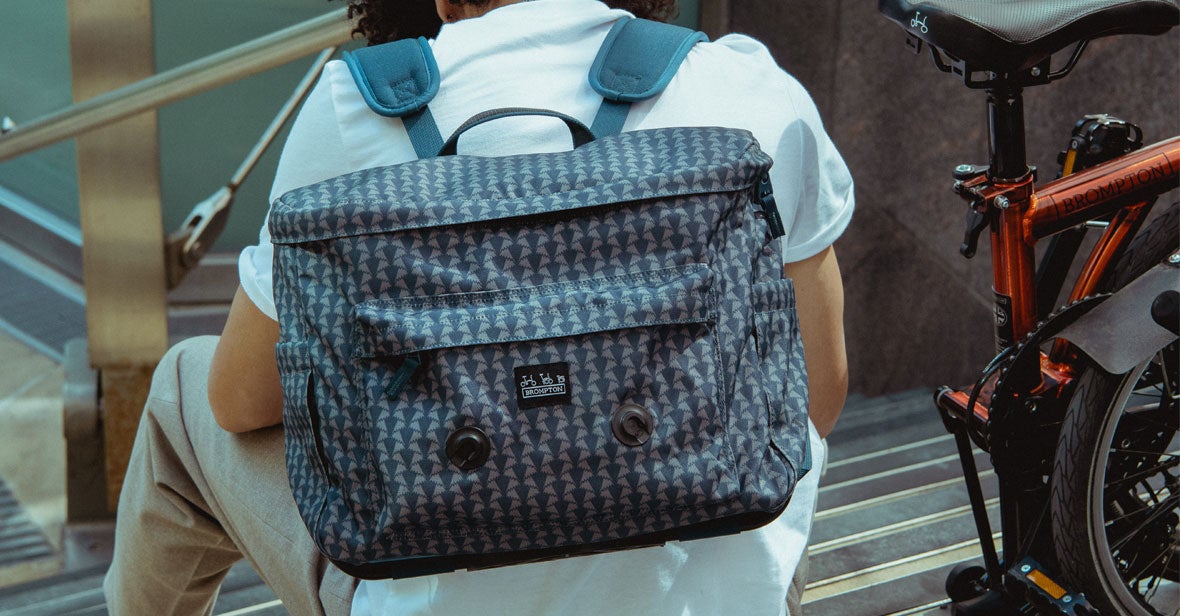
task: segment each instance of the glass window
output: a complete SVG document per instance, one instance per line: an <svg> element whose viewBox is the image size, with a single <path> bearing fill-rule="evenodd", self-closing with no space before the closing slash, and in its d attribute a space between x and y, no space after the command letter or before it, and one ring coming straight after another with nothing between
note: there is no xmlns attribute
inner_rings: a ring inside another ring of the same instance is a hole
<svg viewBox="0 0 1180 616"><path fill-rule="evenodd" d="M165 233L175 230L194 206L225 184L307 70L314 55L289 64L158 109L161 185ZM72 105L66 2L21 2L6 7L0 33L0 116L8 116L21 125ZM198 3L163 0L153 2L156 72L165 71L344 6L344 2L317 0L204 0ZM79 219L75 151L71 140L0 163L0 185L76 224ZM285 134L280 137L239 190L229 223L216 249L231 252L254 242L265 215L269 188ZM698 26L699 0L681 0L678 25Z"/></svg>

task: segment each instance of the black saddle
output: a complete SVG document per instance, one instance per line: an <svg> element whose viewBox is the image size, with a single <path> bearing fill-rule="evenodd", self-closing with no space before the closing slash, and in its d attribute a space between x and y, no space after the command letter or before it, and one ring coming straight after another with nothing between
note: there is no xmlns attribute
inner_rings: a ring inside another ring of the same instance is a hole
<svg viewBox="0 0 1180 616"><path fill-rule="evenodd" d="M1175 0L880 0L878 10L914 36L976 70L1007 74L1023 71L1037 65L1056 52L1080 41L1118 34L1161 34L1180 22L1180 8Z"/></svg>

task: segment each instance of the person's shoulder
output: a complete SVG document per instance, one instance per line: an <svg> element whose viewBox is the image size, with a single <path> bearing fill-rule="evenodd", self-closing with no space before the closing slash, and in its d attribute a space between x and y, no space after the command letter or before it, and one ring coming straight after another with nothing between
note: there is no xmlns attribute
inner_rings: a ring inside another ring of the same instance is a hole
<svg viewBox="0 0 1180 616"><path fill-rule="evenodd" d="M774 61L769 50L763 43L748 35L739 33L729 33L718 39L704 44L697 47L711 50L715 53L744 57L752 60L774 64Z"/></svg>
<svg viewBox="0 0 1180 616"><path fill-rule="evenodd" d="M797 80L780 66L766 45L754 38L740 33L732 33L723 36L714 41L699 44L695 46L688 57L695 74L704 79L722 79L730 83L730 87L761 91L766 94L807 97L806 90Z"/></svg>
<svg viewBox="0 0 1180 616"><path fill-rule="evenodd" d="M755 114L779 123L793 121L803 116L809 119L813 115L810 111L814 106L807 90L797 79L781 67L765 44L745 34L733 33L721 37L716 40L695 45L686 58L677 78L683 78L682 87L707 100L717 100L726 108L742 107L744 115Z"/></svg>
<svg viewBox="0 0 1180 616"><path fill-rule="evenodd" d="M339 93L346 93L352 90L356 90L354 78L348 65L343 59L334 59L327 62L321 72L320 83L324 85L328 91L333 95Z"/></svg>
<svg viewBox="0 0 1180 616"><path fill-rule="evenodd" d="M690 53L693 58L708 62L715 63L744 72L758 72L769 73L782 72L770 51L762 42L745 34L730 33L715 40L696 44Z"/></svg>

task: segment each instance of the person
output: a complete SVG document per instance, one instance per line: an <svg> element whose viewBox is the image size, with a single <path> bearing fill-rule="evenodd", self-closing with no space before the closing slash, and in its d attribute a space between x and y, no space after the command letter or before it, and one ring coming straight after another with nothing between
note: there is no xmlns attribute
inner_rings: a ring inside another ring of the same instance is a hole
<svg viewBox="0 0 1180 616"><path fill-rule="evenodd" d="M797 614L806 569L805 550L815 505L826 436L840 412L848 386L842 322L843 294L833 243L847 225L853 208L852 181L804 88L776 65L764 45L736 33L694 47L663 94L633 107L624 130L672 126L719 125L750 129L775 162L771 174L786 229L784 270L795 282L809 377L813 469L799 485L785 513L769 525L737 535L548 562L398 580L358 581L343 574L318 553L297 513L287 484L282 439L282 397L273 350L279 334L271 287L272 248L264 225L258 245L242 251L240 281L222 337L188 340L171 349L156 372L120 500L113 562L103 585L112 614L207 614L230 565L245 556L292 614L604 614ZM444 136L477 112L499 107L532 107L558 110L589 123L601 100L587 84L588 68L612 24L629 13L663 19L676 9L672 0L437 0L432 9L444 23L431 43L443 80L430 109ZM412 160L415 155L400 121L371 113L342 61L329 62L293 125L274 179L272 199L291 189L354 170ZM568 130L549 117L502 119L469 131L460 145L460 152L489 155L569 149ZM410 5L419 10L427 0L351 0L351 11L371 43L406 35Z"/></svg>

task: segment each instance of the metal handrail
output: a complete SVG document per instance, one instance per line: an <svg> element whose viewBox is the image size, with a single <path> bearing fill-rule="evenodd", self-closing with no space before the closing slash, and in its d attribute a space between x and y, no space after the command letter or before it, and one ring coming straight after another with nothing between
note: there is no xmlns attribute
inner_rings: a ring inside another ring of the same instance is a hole
<svg viewBox="0 0 1180 616"><path fill-rule="evenodd" d="M294 115L318 80L324 67L337 51L338 47L330 47L321 52L291 95L235 172L229 182L195 207L177 231L168 236L165 246L165 264L169 290L175 288L186 275L199 263L226 225L237 190L256 166L265 152L274 142L283 128Z"/></svg>
<svg viewBox="0 0 1180 616"><path fill-rule="evenodd" d="M347 9L342 8L186 64L50 114L0 136L0 163L10 159L148 110L168 104L275 67L350 40L352 25L346 14Z"/></svg>

